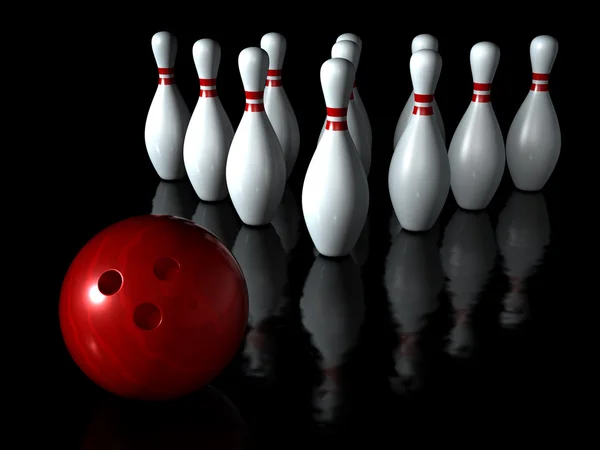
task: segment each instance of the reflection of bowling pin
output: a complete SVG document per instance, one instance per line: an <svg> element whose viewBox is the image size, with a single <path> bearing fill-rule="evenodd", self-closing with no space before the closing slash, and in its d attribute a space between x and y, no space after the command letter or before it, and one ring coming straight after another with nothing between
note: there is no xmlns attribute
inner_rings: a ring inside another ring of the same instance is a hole
<svg viewBox="0 0 600 450"><path fill-rule="evenodd" d="M371 145L369 139L369 125L366 121L366 112L358 110L360 105L355 101L354 88L351 93L347 111L347 124L349 132L358 152L365 171L368 177L371 164ZM357 69L360 56L360 49L358 45L352 41L347 40L343 40L335 43L330 54L332 58L343 58L352 63L355 69ZM327 124L327 118L321 130L320 140L325 132Z"/></svg>
<svg viewBox="0 0 600 450"><path fill-rule="evenodd" d="M532 275L543 257L550 240L550 224L545 201L542 193L526 193L515 190L511 196L499 217L496 234L499 249L503 259L505 272L510 282L510 289L503 299L504 309L500 318L503 325L508 327L518 325L527 318L528 310L528 302L524 287L526 279Z"/></svg>
<svg viewBox="0 0 600 450"><path fill-rule="evenodd" d="M362 267L366 262L368 258L369 254L370 225L370 220L368 215L363 229L355 246L350 254L359 267Z"/></svg>
<svg viewBox="0 0 600 450"><path fill-rule="evenodd" d="M541 190L547 182L555 168L560 154L561 142L561 132L556 112L549 91L549 78L558 50L558 41L550 36L545 35L534 38L530 46L530 56L533 75L533 80L529 91L512 122L507 136L506 147L507 165L514 184L519 189L526 191L534 191Z"/></svg>
<svg viewBox="0 0 600 450"><path fill-rule="evenodd" d="M209 203L200 201L191 220L211 232L224 243L227 248L231 250L235 239L241 226L235 211L232 206L228 201L224 201L216 203Z"/></svg>
<svg viewBox="0 0 600 450"><path fill-rule="evenodd" d="M282 307L282 296L287 276L285 258L280 239L272 225L266 227L254 228L242 226L233 245L232 253L237 260L245 276L248 290L249 306L249 325L251 329L247 335L244 353L248 360L247 371L251 374L257 376L267 376L270 372L272 363L271 358L272 344L271 339L265 326L265 321L271 317L279 314Z"/></svg>
<svg viewBox="0 0 600 450"><path fill-rule="evenodd" d="M392 211L388 226L388 230L390 237L390 241L393 242L398 233L402 230L402 226L401 226L395 213L395 212Z"/></svg>
<svg viewBox="0 0 600 450"><path fill-rule="evenodd" d="M357 243L365 223L369 206L369 188L365 172L347 127L346 117L355 70L350 62L342 58L332 58L323 63L320 73L323 92L327 109L327 124L325 132L314 153L305 176L302 193L302 208L306 225L313 242L318 251L325 256L340 257L348 255Z"/></svg>
<svg viewBox="0 0 600 450"><path fill-rule="evenodd" d="M234 132L232 124L224 109L217 92L216 83L221 56L221 49L219 44L211 39L200 39L193 45L193 57L199 79L200 89L198 101L192 114L185 138L183 150L185 167L191 183L199 198L204 201L216 201L223 200L227 195L227 189L225 177L225 169L227 157Z"/></svg>
<svg viewBox="0 0 600 450"><path fill-rule="evenodd" d="M271 223L275 229L281 240L284 252L288 254L293 250L298 242L300 234L301 217L299 207L291 189L287 185L286 187L282 201Z"/></svg>
<svg viewBox="0 0 600 450"><path fill-rule="evenodd" d="M414 92L414 104L413 115L403 133L395 148L389 168L388 183L392 205L402 227L410 231L425 231L431 228L437 220L448 196L450 185L450 168L446 148L434 121L432 104L442 65L441 57L436 51L424 49L414 53L410 60L410 69Z"/></svg>
<svg viewBox="0 0 600 450"><path fill-rule="evenodd" d="M395 365L397 376L391 379L392 388L399 393L418 389L421 384L421 371L420 364L422 357L419 347L419 335L427 322L428 316L438 308L439 304L437 296L443 288L444 276L437 241L438 231L432 230L421 234L416 234L401 230L396 236L386 258L384 282L394 320L398 326L399 342L394 354Z"/></svg>
<svg viewBox="0 0 600 450"><path fill-rule="evenodd" d="M154 197L152 201L152 209L151 214L160 215L170 215L186 219L190 219L194 213L194 209L198 203L192 187L187 180L180 180L182 181L172 182L161 181L158 186Z"/></svg>
<svg viewBox="0 0 600 450"><path fill-rule="evenodd" d="M471 315L480 294L488 280L495 265L496 251L496 239L487 212L469 212L459 209L454 214L445 229L441 254L443 266L448 280L447 289L450 295L454 312L454 324L449 337L448 352L453 356L470 356L474 343L474 338L471 323Z"/></svg>
<svg viewBox="0 0 600 450"><path fill-rule="evenodd" d="M299 128L296 116L291 104L282 84L282 68L285 56L287 44L284 36L278 33L271 32L266 34L262 37L260 45L267 53L269 57L269 67L264 96L265 111L279 139L285 160L287 177L289 177L294 167L298 154L300 143L300 137Z"/></svg>
<svg viewBox="0 0 600 450"><path fill-rule="evenodd" d="M314 262L305 281L303 293L300 303L304 328L310 333L312 342L322 356L321 369L325 378L315 394L315 407L319 410L318 420L324 422L334 421L338 406L342 400L340 381L340 369L350 351L357 343L364 316L364 293L358 266L350 256L339 260L330 260L319 255Z"/></svg>
<svg viewBox="0 0 600 450"><path fill-rule="evenodd" d="M414 103L414 90L410 95L402 111L397 123L394 136L393 148L395 148L413 113ZM438 52L438 42L436 38L429 34L420 34L413 39L411 46L411 53L413 54L419 50L428 49ZM432 105L434 120L445 144L445 129L441 113L434 97Z"/></svg>
<svg viewBox="0 0 600 450"><path fill-rule="evenodd" d="M229 152L226 167L226 182L232 202L241 220L247 225L254 226L265 225L271 222L282 199L285 187L286 177L285 161L279 140L265 111L263 100L269 62L268 54L262 49L255 46L241 50L238 60L240 73L245 91L246 104L244 113L233 138Z"/></svg>
<svg viewBox="0 0 600 450"><path fill-rule="evenodd" d="M160 178L167 181L180 179L185 176L185 169L183 159L183 145L186 131L190 118L190 113L175 83L174 74L174 68L177 51L177 38L171 34L165 31L156 33L152 38L151 45L158 68L159 75L158 86L148 112L145 128L145 141L148 154L155 169Z"/></svg>

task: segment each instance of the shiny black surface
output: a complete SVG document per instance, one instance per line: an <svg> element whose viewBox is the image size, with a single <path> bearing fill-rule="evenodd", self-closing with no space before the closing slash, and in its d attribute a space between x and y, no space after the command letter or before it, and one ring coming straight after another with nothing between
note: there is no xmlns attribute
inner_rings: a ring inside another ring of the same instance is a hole
<svg viewBox="0 0 600 450"><path fill-rule="evenodd" d="M544 192L531 194L513 190L507 178L488 210L475 213L457 209L451 195L439 222L430 232L418 234L402 231L390 207L383 202L373 205L367 224L352 256L336 260L318 256L306 231L301 212L299 183L289 185L276 218L269 227L251 228L242 225L229 201L218 204L199 203L188 181L173 183L153 179L146 194L129 205L131 213L169 214L191 219L215 233L228 245L244 270L250 293L250 317L247 335L236 359L212 385L233 403L248 430L242 433L257 448L278 444L284 435L307 443L330 435L345 439L376 432L378 436L393 432L396 423L403 423L407 434L424 421L472 420L496 410L499 404L518 410L541 411L550 373L546 314L555 298L560 239L556 180ZM152 405L160 414L151 421L131 423L131 415L120 412L125 408L148 415L147 407L114 398L86 380L63 348L60 369L66 410L73 413L61 439L74 445L94 430L98 421L109 422L104 428L122 430L104 437L120 440L147 439L159 432L158 443L184 432L190 442L198 442L208 422L194 417L208 407L202 393L166 406ZM225 414L220 428L242 430L240 423ZM177 414L166 414L175 425L157 425L165 408L174 408ZM127 217L127 205L121 207L110 222ZM161 444L146 448L170 448Z"/></svg>

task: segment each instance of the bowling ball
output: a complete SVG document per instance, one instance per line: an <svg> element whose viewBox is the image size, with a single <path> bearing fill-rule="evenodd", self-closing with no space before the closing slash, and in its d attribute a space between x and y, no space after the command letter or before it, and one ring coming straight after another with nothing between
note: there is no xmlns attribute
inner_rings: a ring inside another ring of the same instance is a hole
<svg viewBox="0 0 600 450"><path fill-rule="evenodd" d="M65 276L60 297L59 314L63 338L74 361L89 378L103 388L119 396L147 400L165 400L183 396L209 383L234 357L243 339L248 319L248 297L246 283L240 267L228 249L210 232L190 221L165 215L146 215L127 219L108 227L91 239L76 256Z"/></svg>
<svg viewBox="0 0 600 450"><path fill-rule="evenodd" d="M98 409L86 430L80 447L84 450L189 450L193 449L216 450L241 450L249 448L249 430L238 410L223 393L212 387L207 386L196 393L175 401L148 404L113 398Z"/></svg>

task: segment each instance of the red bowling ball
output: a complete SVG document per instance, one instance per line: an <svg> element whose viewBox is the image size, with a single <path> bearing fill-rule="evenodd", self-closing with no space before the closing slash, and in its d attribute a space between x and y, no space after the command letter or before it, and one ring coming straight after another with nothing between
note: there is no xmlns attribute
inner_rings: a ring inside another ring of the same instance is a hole
<svg viewBox="0 0 600 450"><path fill-rule="evenodd" d="M98 385L119 396L147 400L164 400L180 397L201 388L219 374L234 357L244 336L248 318L248 297L245 279L237 261L223 244L210 232L190 221L169 216L148 215L126 219L107 228L90 240L73 261L64 279L59 306L60 324L65 343L73 359L85 374Z"/></svg>

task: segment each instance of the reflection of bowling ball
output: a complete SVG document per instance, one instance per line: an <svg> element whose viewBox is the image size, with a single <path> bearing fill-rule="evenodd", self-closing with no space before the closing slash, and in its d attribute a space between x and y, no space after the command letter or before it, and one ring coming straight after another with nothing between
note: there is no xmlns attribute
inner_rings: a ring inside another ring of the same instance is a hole
<svg viewBox="0 0 600 450"><path fill-rule="evenodd" d="M81 449L88 450L166 450L201 449L238 450L246 448L248 435L246 427L237 410L222 393L211 387L206 387L197 393L178 401L146 404L115 399L98 412L87 430Z"/></svg>
<svg viewBox="0 0 600 450"><path fill-rule="evenodd" d="M169 399L190 393L212 380L233 358L243 338L248 318L248 300L246 284L241 269L232 255L214 235L190 221L169 216L148 215L127 219L107 228L90 240L75 258L64 279L59 308L62 333L68 349L74 360L88 377L103 388L120 396L150 400Z"/></svg>

